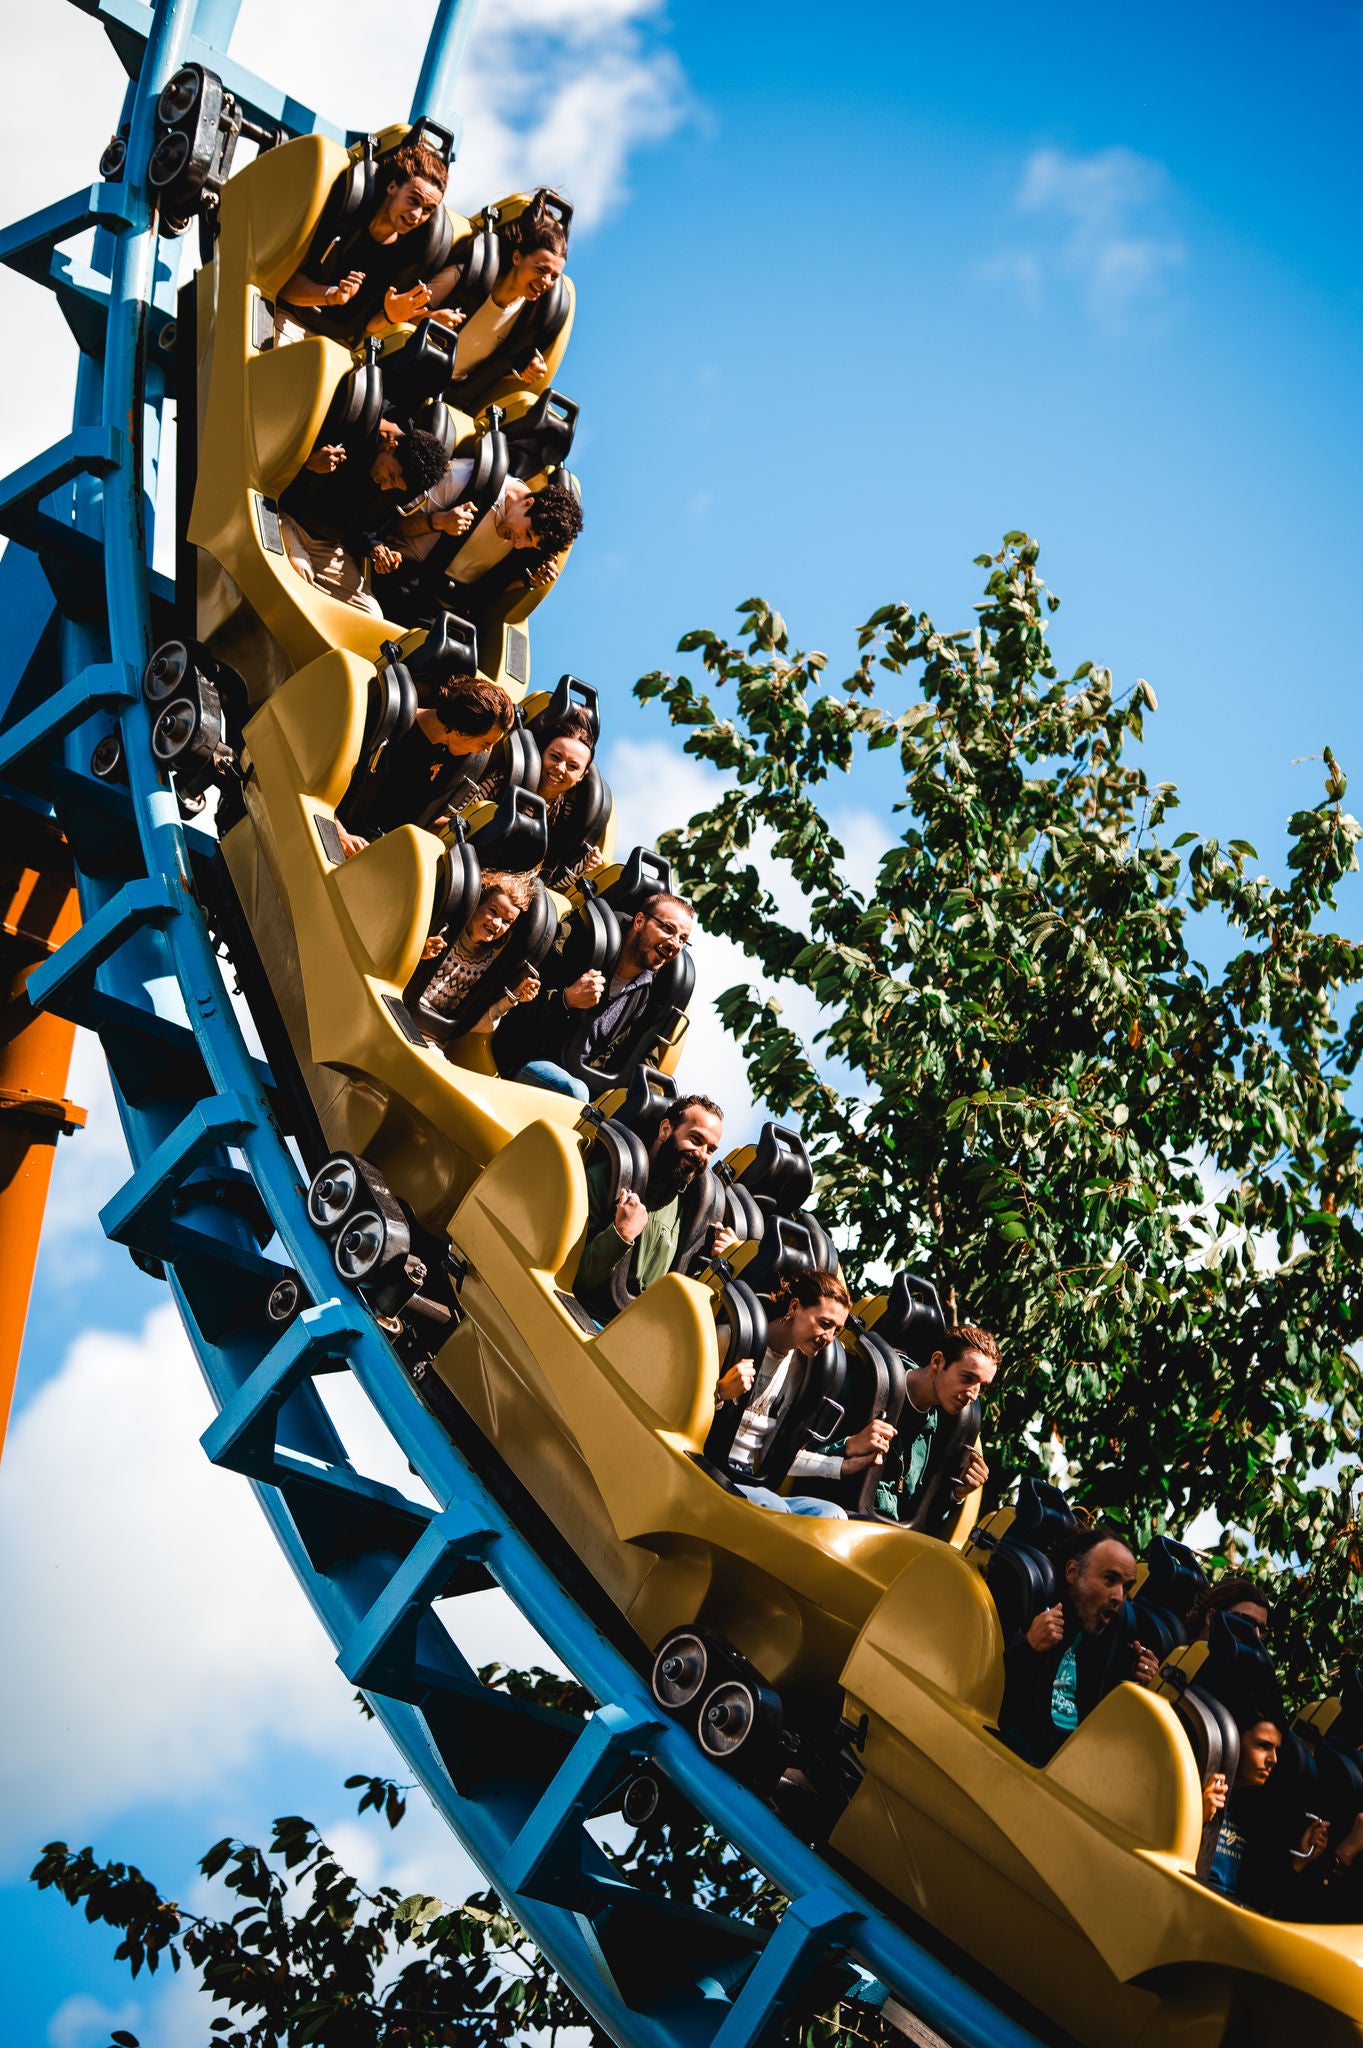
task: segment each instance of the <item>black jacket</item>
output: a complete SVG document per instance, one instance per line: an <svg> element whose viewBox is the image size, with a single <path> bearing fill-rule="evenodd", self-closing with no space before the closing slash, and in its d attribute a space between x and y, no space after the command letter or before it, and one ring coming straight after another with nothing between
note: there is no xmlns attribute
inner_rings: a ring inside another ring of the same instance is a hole
<svg viewBox="0 0 1363 2048"><path fill-rule="evenodd" d="M299 270L314 283L327 286L339 283L352 270L362 271L364 280L355 296L341 305L297 306L281 298L280 305L290 318L310 331L353 346L362 340L371 320L383 312L387 289L409 290L421 277L432 240L427 230L420 228L386 243L377 242L368 230L380 203L377 198L364 214L336 236L321 222Z"/></svg>
<svg viewBox="0 0 1363 2048"><path fill-rule="evenodd" d="M1043 1766L1057 1752L1068 1731L1058 1727L1052 1717L1052 1688L1066 1649L1073 1647L1076 1653L1076 1696L1079 1721L1083 1720L1109 1691L1131 1675L1135 1629L1128 1604L1101 1635L1087 1635L1067 1616L1062 1641L1046 1652L1035 1651L1020 1631L1005 1648L1005 1685L999 1725L1006 1741L1030 1762Z"/></svg>
<svg viewBox="0 0 1363 2048"><path fill-rule="evenodd" d="M583 1024L587 1027L581 1055L589 1064L611 1070L614 1049L623 1046L648 1002L654 975L647 969L613 999L608 988L602 1001L590 1011L572 1010L565 1003L560 989L546 989L538 998L513 1010L493 1034L492 1050L499 1073L511 1077L529 1061L545 1060L561 1064Z"/></svg>
<svg viewBox="0 0 1363 2048"><path fill-rule="evenodd" d="M470 757L451 754L446 746L431 741L416 723L388 746L378 774L355 779L337 811L344 828L372 839L407 823L430 827L435 819L466 802L474 787L468 774Z"/></svg>
<svg viewBox="0 0 1363 2048"><path fill-rule="evenodd" d="M336 470L322 473L303 468L280 496L280 508L315 540L341 544L357 561L370 552L375 544L391 533L412 494L401 488L384 490L374 482L371 471L378 449L377 431L357 446L347 448L346 460Z"/></svg>

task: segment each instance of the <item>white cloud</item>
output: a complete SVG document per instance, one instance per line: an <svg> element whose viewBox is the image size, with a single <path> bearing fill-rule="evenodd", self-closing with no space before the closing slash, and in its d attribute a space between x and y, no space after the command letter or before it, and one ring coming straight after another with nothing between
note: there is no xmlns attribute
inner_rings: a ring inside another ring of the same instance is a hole
<svg viewBox="0 0 1363 2048"><path fill-rule="evenodd" d="M282 1740L348 1768L395 1769L385 1735L359 1722L329 1641L304 1600L244 1480L209 1465L197 1441L213 1410L172 1306L156 1309L136 1338L92 1330L76 1339L59 1373L41 1388L14 1424L0 1476L0 1626L7 1649L0 1673L0 1722L8 1733L0 1758L0 1865L16 1871L51 1836L88 1839L91 1828L142 1802L222 1801L237 1776ZM500 1593L458 1602L458 1639L472 1660L552 1661ZM362 1398L335 1397L355 1462L374 1475L417 1485Z"/></svg>
<svg viewBox="0 0 1363 2048"><path fill-rule="evenodd" d="M1172 196L1172 184L1162 165L1122 146L1115 146L1083 155L1043 146L1028 156L1014 201L1022 220L1011 247L980 266L983 280L1009 287L1031 311L1075 295L1095 325L1117 334L1157 306L1187 254L1183 242L1163 224Z"/></svg>
<svg viewBox="0 0 1363 2048"><path fill-rule="evenodd" d="M115 2008L86 1993L77 1993L65 1999L51 2016L46 2031L49 2048L101 2048L114 2029L132 2030L140 2017L142 2007L135 2001L128 2001Z"/></svg>
<svg viewBox="0 0 1363 2048"><path fill-rule="evenodd" d="M576 203L575 225L587 231L624 202L631 153L670 134L684 114L687 89L655 0L500 0L478 16L455 100L467 126L451 198L468 209L530 182L557 182ZM6 21L4 86L0 98L8 146L0 165L0 222L15 222L98 178L98 157L118 122L126 77L96 19L49 0ZM434 6L385 14L379 30L369 1L245 0L230 48L234 58L273 84L287 88L338 126L386 125L408 111ZM16 468L69 431L77 349L53 296L9 270L0 270L0 325L24 336L24 402L0 419L0 475ZM61 80L61 150L51 148L53 79Z"/></svg>
<svg viewBox="0 0 1363 2048"><path fill-rule="evenodd" d="M626 162L634 148L664 138L682 116L685 86L674 55L658 42L656 0L502 0L477 16L455 102L466 127L451 192L456 204L469 209L531 181L558 184L576 204L576 225L589 229L624 198ZM323 38L310 0L244 0L231 54L276 84L304 81L321 114L343 126L382 125L406 113L420 65L431 9L388 16L378 37L368 0L330 0Z"/></svg>

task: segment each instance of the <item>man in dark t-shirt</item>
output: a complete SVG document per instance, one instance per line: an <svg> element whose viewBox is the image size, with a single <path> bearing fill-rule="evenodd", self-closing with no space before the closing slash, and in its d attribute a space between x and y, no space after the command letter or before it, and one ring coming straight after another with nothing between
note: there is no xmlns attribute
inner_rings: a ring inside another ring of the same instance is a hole
<svg viewBox="0 0 1363 2048"><path fill-rule="evenodd" d="M363 588L363 564L367 555L378 575L392 572L402 564L399 551L384 544L404 510L442 478L449 463L440 441L422 429L403 431L397 423L384 417L364 445L353 451L340 441L317 447L280 499L282 533L290 562L301 577L355 608L382 617L382 606Z"/></svg>
<svg viewBox="0 0 1363 2048"><path fill-rule="evenodd" d="M384 749L373 771L356 777L337 811L343 850L348 857L362 850L372 839L408 823L436 830L451 806L460 802L460 784L476 790L476 775L468 774L469 766L485 766L487 750L511 729L515 715L511 701L499 686L483 678L454 678L435 689L407 732Z"/></svg>
<svg viewBox="0 0 1363 2048"><path fill-rule="evenodd" d="M279 343L297 339L310 330L355 347L366 334L423 318L432 299L429 283L421 277L421 254L432 238L425 232L443 199L449 167L431 147L409 139L393 152L377 160L374 169L375 198L368 212L333 232L328 224L329 207L300 266L279 292L276 333ZM458 324L453 312L443 311L430 315L445 326Z"/></svg>

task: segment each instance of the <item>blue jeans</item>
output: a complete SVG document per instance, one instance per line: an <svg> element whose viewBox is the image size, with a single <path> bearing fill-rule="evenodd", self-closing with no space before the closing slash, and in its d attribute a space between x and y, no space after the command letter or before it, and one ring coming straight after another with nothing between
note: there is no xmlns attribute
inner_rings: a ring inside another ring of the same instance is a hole
<svg viewBox="0 0 1363 2048"><path fill-rule="evenodd" d="M772 1511L818 1518L847 1519L846 1510L831 1501L811 1496L797 1496L784 1497L765 1487L735 1482L740 1493L759 1506Z"/></svg>
<svg viewBox="0 0 1363 2048"><path fill-rule="evenodd" d="M570 1096L582 1102L590 1101L590 1093L586 1084L570 1075L560 1066L549 1060L537 1060L526 1063L513 1077L517 1082Z"/></svg>

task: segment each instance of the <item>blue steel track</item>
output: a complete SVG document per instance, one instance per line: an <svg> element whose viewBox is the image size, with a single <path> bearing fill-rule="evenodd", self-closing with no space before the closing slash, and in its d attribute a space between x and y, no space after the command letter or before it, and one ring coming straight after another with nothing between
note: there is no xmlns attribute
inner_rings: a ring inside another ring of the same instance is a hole
<svg viewBox="0 0 1363 2048"><path fill-rule="evenodd" d="M226 56L237 0L77 0L101 20L128 72L126 171L0 233L0 260L54 291L81 347L71 434L0 485L0 608L9 629L0 668L0 789L60 823L76 857L82 928L29 978L31 1001L93 1028L103 1041L134 1172L100 1217L108 1236L162 1267L220 1415L203 1439L209 1458L244 1475L332 1642L344 1677L362 1689L425 1790L526 1930L606 2031L627 2048L751 2048L777 2039L837 1970L872 2005L888 1994L957 2048L1025 2048L1035 2037L914 1939L789 1831L760 1799L706 1760L687 1730L659 1719L644 1675L574 1597L537 1546L537 1528L501 1487L495 1498L426 1405L359 1296L338 1290L329 1250L306 1216L304 1177L275 1120L273 1075L247 1048L198 893L216 842L181 810L152 756L139 676L173 616L174 590L150 572L163 414L175 386L175 243L159 243L145 178L158 91L185 60L209 64L256 121L336 134L313 110L243 71ZM750 1929L632 1887L598 1849L585 1824L632 1765L648 1763L790 1900L773 1932ZM486 1690L458 1648L459 1591L499 1584L601 1706L583 1725ZM322 1372L351 1371L440 1511L365 1478L352 1464L313 1383ZM469 0L440 0L412 109L443 119L472 19ZM270 1282L291 1266L314 1303L282 1336L263 1311ZM97 741L119 731L127 784L97 780L88 766ZM59 246L93 225L93 258L77 264Z"/></svg>

